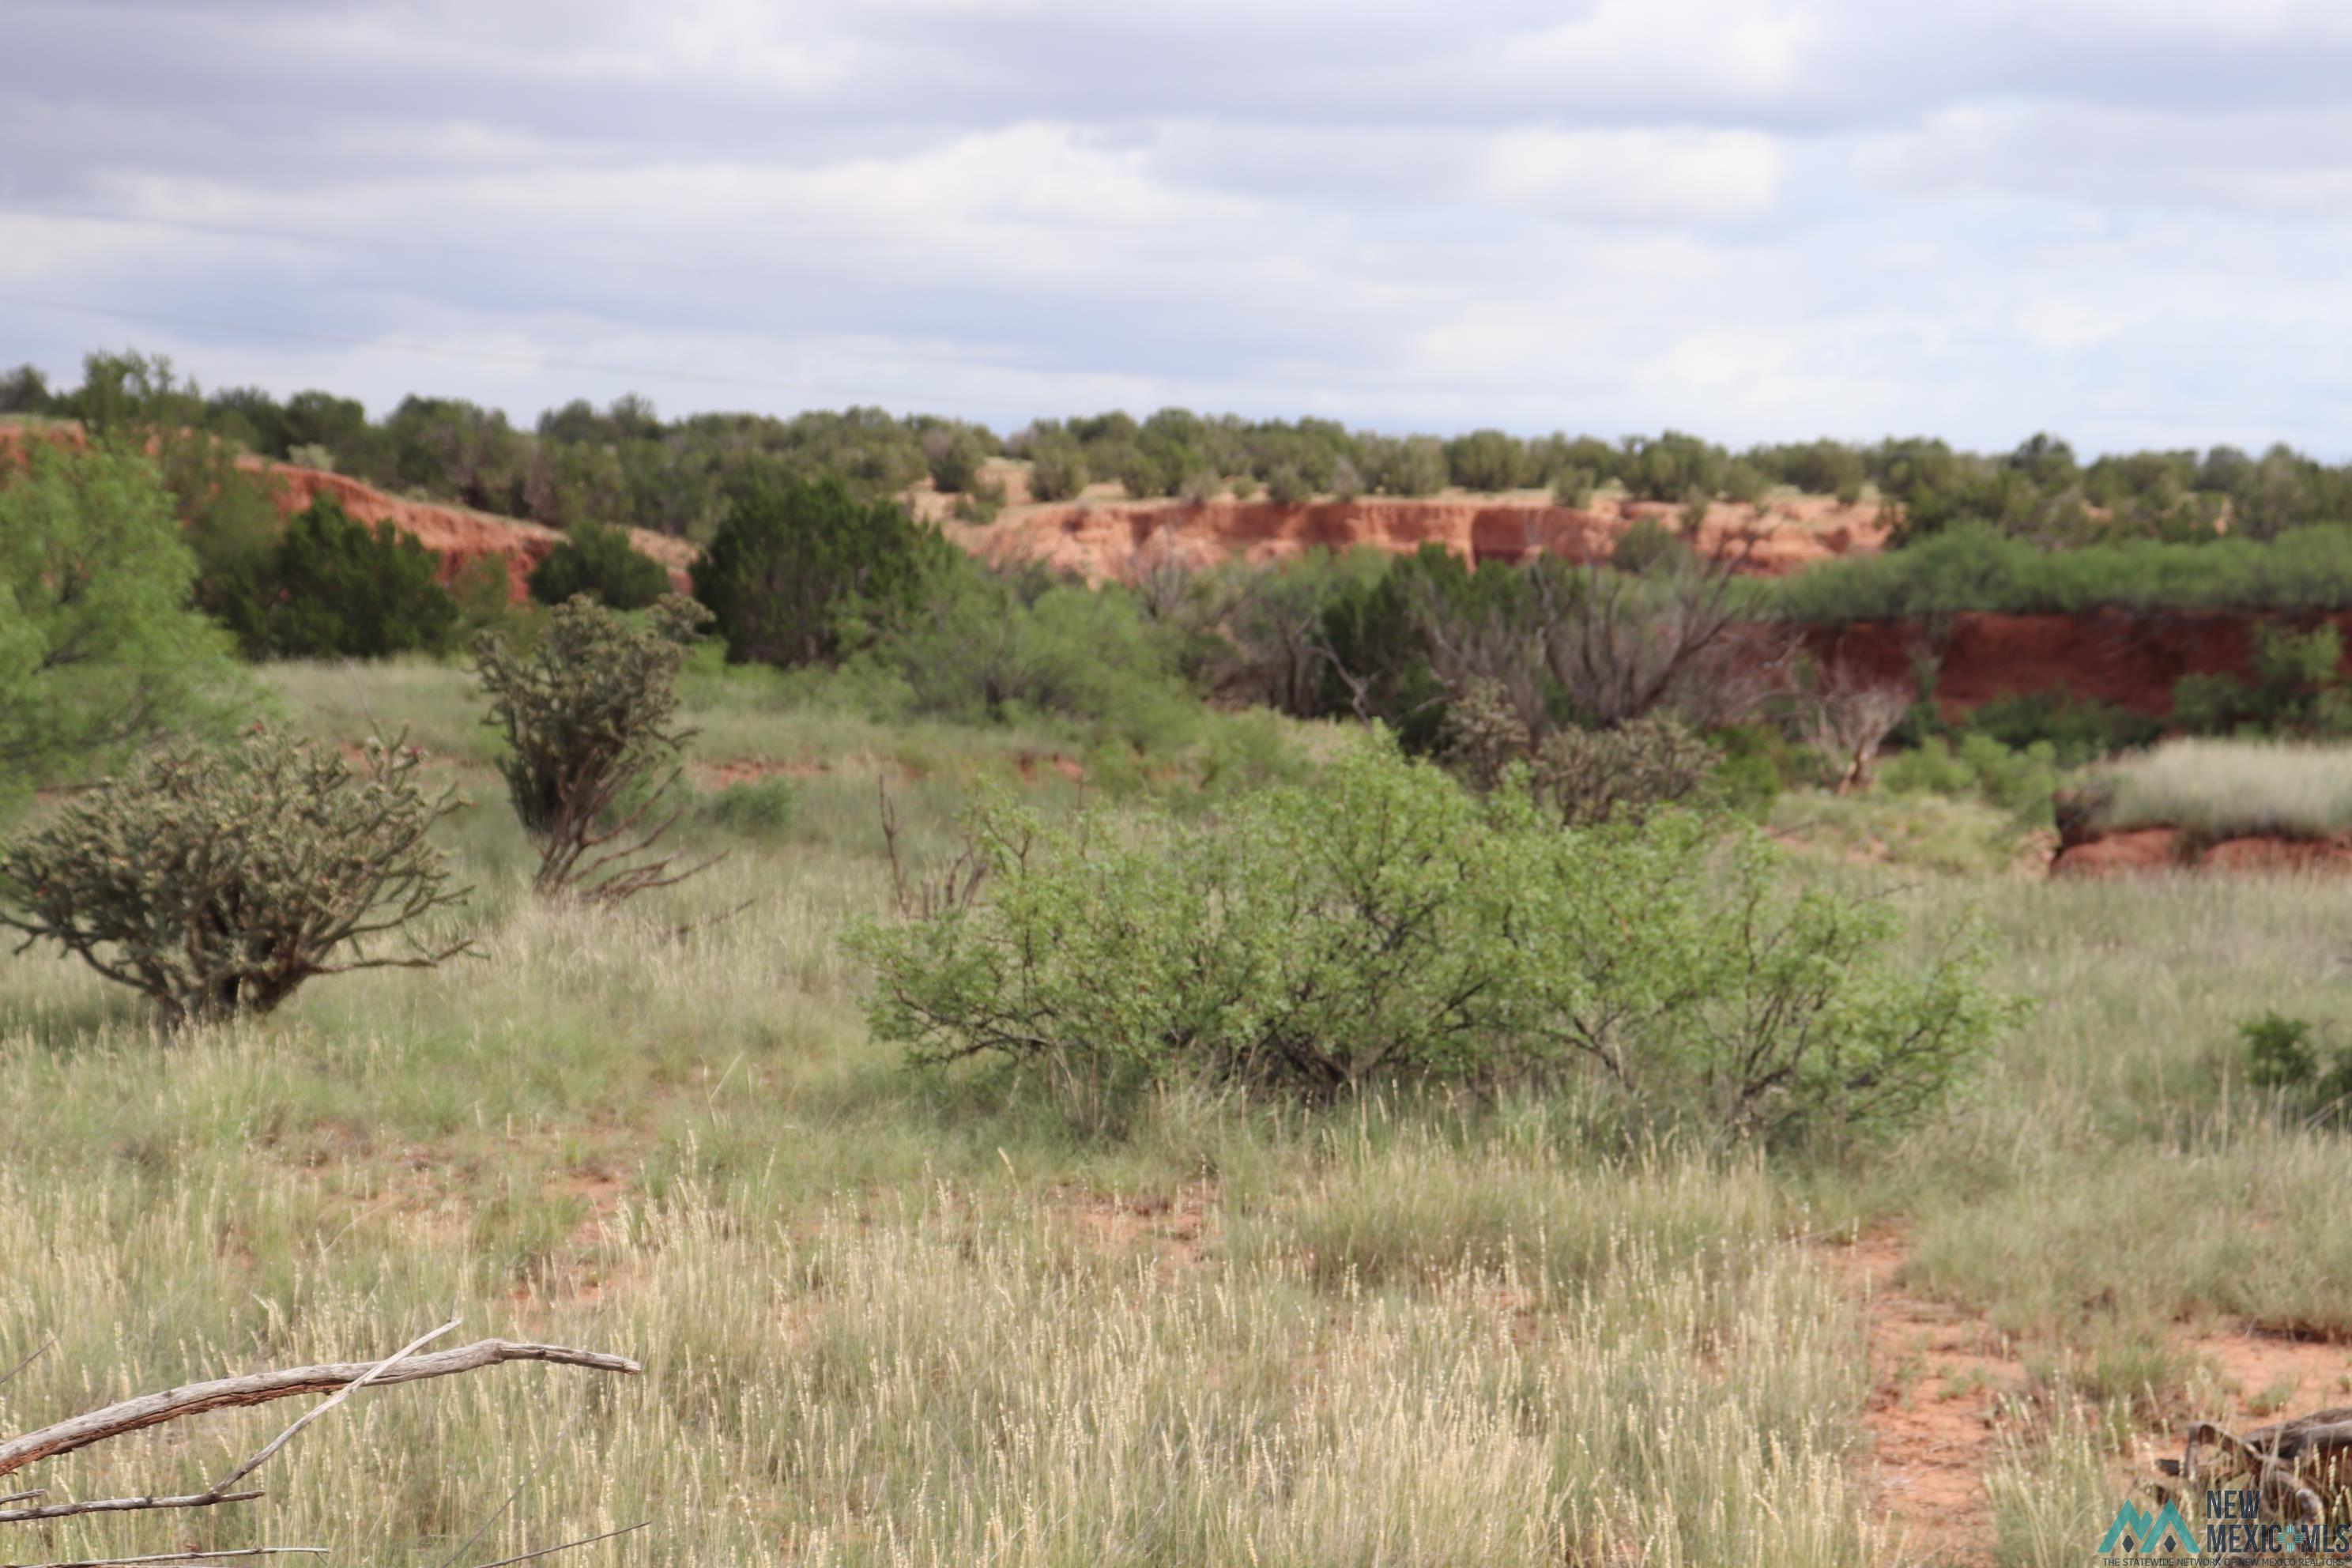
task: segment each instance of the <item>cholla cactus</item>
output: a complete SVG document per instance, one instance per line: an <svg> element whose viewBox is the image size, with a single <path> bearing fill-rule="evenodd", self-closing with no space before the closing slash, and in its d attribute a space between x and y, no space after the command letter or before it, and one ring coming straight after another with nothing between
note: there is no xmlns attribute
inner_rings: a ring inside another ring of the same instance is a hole
<svg viewBox="0 0 2352 1568"><path fill-rule="evenodd" d="M1594 826L1622 813L1639 818L1657 808L1696 797L1713 772L1717 759L1712 747L1672 719L1654 716L1632 721L1612 730L1564 729L1549 737L1534 755L1531 782L1538 798L1557 811L1569 826Z"/></svg>
<svg viewBox="0 0 2352 1568"><path fill-rule="evenodd" d="M710 863L675 868L676 857L651 853L678 815L663 805L681 773L676 759L691 732L673 728L677 705L674 684L693 639L713 618L699 603L672 595L654 606L651 626L639 626L583 595L556 608L545 634L530 652L516 652L497 634L485 634L476 644L478 676L493 704L485 722L501 731L509 749L499 763L519 819L541 857L537 890L605 904L679 880Z"/></svg>
<svg viewBox="0 0 2352 1568"><path fill-rule="evenodd" d="M434 823L466 804L453 789L428 797L415 782L420 755L401 742L371 742L357 767L338 754L257 725L239 747L164 752L68 806L60 816L0 858L8 907L0 909L0 922L26 933L25 947L53 941L107 977L145 991L174 1024L274 1009L311 977L379 967L430 967L470 950L469 941L421 938L415 923L465 898L427 835ZM397 952L372 951L397 938Z"/></svg>

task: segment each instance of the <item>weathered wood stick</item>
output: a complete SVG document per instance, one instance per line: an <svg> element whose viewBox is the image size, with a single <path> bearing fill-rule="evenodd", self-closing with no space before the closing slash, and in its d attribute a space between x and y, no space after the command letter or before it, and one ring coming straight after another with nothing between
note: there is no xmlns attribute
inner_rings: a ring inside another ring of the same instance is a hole
<svg viewBox="0 0 2352 1568"><path fill-rule="evenodd" d="M167 1497L142 1497L93 1500L0 1510L0 1524L66 1518L101 1513L200 1508L256 1500L266 1494L258 1489L234 1492L211 1492ZM11 1502L46 1495L37 1491L0 1499L0 1502Z"/></svg>
<svg viewBox="0 0 2352 1568"><path fill-rule="evenodd" d="M87 1560L36 1564L0 1564L0 1568L156 1568L167 1564L182 1564L288 1554L326 1555L328 1548L317 1546L262 1546L250 1548L215 1551L194 1551L144 1556Z"/></svg>
<svg viewBox="0 0 2352 1568"><path fill-rule="evenodd" d="M381 1363L346 1363L292 1368L193 1384L137 1397L47 1426L0 1444L0 1477L36 1462L82 1448L139 1429L218 1409L253 1405L308 1394L334 1394L365 1376ZM486 1340L460 1348L411 1358L387 1368L371 1385L383 1386L468 1373L508 1362L534 1361L630 1374L641 1373L643 1366L628 1358L551 1345Z"/></svg>

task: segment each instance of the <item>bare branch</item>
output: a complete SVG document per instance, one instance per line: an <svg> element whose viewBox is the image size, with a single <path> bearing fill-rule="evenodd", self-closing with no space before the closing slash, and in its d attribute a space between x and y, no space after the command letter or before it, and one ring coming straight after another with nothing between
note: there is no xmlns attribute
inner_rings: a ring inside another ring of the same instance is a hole
<svg viewBox="0 0 2352 1568"><path fill-rule="evenodd" d="M143 1568L147 1565L181 1564L292 1554L326 1555L328 1548L318 1546L261 1546L249 1548L215 1551L193 1551L152 1555L74 1561L29 1565L4 1564L0 1568Z"/></svg>
<svg viewBox="0 0 2352 1568"><path fill-rule="evenodd" d="M204 1508L256 1500L266 1494L260 1489L234 1492L210 1491L182 1496L120 1498L51 1504L20 1510L0 1510L0 1523L26 1522L106 1513ZM44 1496L46 1491L34 1491L0 1499L1 1503Z"/></svg>
<svg viewBox="0 0 2352 1568"><path fill-rule="evenodd" d="M20 1374L42 1356L56 1346L57 1341L53 1334L43 1344L28 1354L4 1375L0 1375L0 1386L4 1386ZM25 946L29 946L33 939L28 938ZM20 952L24 951L24 947L19 947L16 951Z"/></svg>
<svg viewBox="0 0 2352 1568"><path fill-rule="evenodd" d="M433 1341L457 1329L460 1320L455 1319L422 1335L352 1382L329 1399L300 1416L265 1447L212 1487L208 1495L224 1495L232 1485L253 1473L310 1426L350 1398L352 1394L381 1378L383 1374Z"/></svg>
<svg viewBox="0 0 2352 1568"><path fill-rule="evenodd" d="M187 1385L127 1400L37 1430L0 1444L0 1475L141 1429L215 1410L258 1405L283 1398L339 1392L383 1363L333 1363L287 1369ZM395 1384L472 1372L507 1362L536 1361L630 1374L642 1373L640 1363L622 1357L551 1345L486 1340L461 1348L412 1357L383 1373L375 1386Z"/></svg>
<svg viewBox="0 0 2352 1568"><path fill-rule="evenodd" d="M530 1561L583 1546L627 1535L646 1528L653 1521L645 1521L631 1526L555 1546L538 1550L478 1566L481 1568L510 1568L514 1564Z"/></svg>

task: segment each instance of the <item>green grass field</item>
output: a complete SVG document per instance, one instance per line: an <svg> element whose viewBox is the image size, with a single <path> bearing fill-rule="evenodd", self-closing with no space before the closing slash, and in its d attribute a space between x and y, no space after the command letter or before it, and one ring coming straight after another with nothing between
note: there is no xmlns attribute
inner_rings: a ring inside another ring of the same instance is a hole
<svg viewBox="0 0 2352 1568"><path fill-rule="evenodd" d="M890 778L919 858L941 853L964 792L985 780L1070 800L1052 734L880 727L802 701L782 683L699 675L688 687L699 758L770 763L792 793L784 820L739 833L696 811L686 831L729 859L688 885L602 917L537 906L462 673L397 665L266 671L289 719L338 740L404 723L478 801L450 837L474 879L483 960L316 983L277 1016L163 1040L132 995L44 955L0 959L0 1367L57 1342L0 1392L0 1428L13 1434L114 1397L269 1364L382 1355L454 1311L475 1336L551 1340L641 1358L635 1381L533 1365L360 1396L276 1462L262 1502L0 1536L11 1561L304 1542L352 1562L436 1565L516 1492L468 1563L653 1520L651 1529L562 1561L641 1563L1863 1564L1908 1561L1879 1499L1864 1300L1836 1267L1843 1237L1898 1237L1906 1288L1975 1321L2016 1363L1976 1541L2002 1562L2081 1563L2093 1553L2134 1450L2230 1392L2188 1336L2251 1325L2352 1337L2352 1230L2339 1222L2352 1145L2271 1105L2234 1071L2234 1024L2269 1006L2342 1027L2352 886L2263 879L2074 886L2014 873L1816 865L1926 909L1980 908L2000 944L2000 981L2035 1004L1962 1105L1865 1163L1780 1160L1622 1137L1573 1097L1489 1104L1392 1091L1310 1112L1168 1092L1119 1141L1086 1140L1045 1105L977 1079L915 1077L866 1031L844 923L888 904L875 780ZM160 1428L0 1480L73 1495L199 1489L289 1418L283 1405Z"/></svg>

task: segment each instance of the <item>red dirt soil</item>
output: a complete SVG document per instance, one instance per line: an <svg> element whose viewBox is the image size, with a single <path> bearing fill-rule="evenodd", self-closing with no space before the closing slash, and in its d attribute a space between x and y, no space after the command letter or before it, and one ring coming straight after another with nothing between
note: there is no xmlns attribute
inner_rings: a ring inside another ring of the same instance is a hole
<svg viewBox="0 0 2352 1568"><path fill-rule="evenodd" d="M1808 638L1815 655L1880 680L1910 685L1916 659L1927 655L1938 660L1937 704L1949 718L1999 698L2064 688L2077 698L2093 698L2158 718L2169 715L2174 684L2183 674L2251 673L2253 628L2285 619L2316 626L2324 619L2352 635L2352 613L2287 617L2243 612L2174 611L2142 614L2104 609L2070 616L1961 612L1924 621L1864 621L1818 628Z"/></svg>
<svg viewBox="0 0 2352 1568"><path fill-rule="evenodd" d="M2053 877L2103 878L2195 870L2239 873L2342 874L2352 871L2352 844L2339 838L2310 840L2264 835L2228 838L2206 845L2173 827L2157 826L2088 837L2063 845L2049 864Z"/></svg>
<svg viewBox="0 0 2352 1568"><path fill-rule="evenodd" d="M1902 1236L1883 1233L1815 1247L1814 1258L1842 1281L1862 1310L1871 1387L1863 1422L1871 1440L1867 1471L1874 1514L1898 1534L1889 1563L1963 1564L1985 1562L1990 1523L1985 1471L2000 1456L2003 1395L2020 1394L2029 1383L2019 1346L1968 1310L1913 1294L1900 1284L1909 1248ZM2211 1368L2218 1384L2214 1407L2195 1412L2236 1429L2338 1402L2352 1383L2352 1355L2344 1345L2284 1339L2247 1326L2200 1332L2176 1331L2179 1347ZM2113 1476L2119 1498L2138 1479L2154 1477L2154 1459L2180 1452L2181 1430L2168 1426L2136 1432L2131 1458ZM2254 1402L2286 1390L2286 1410Z"/></svg>

